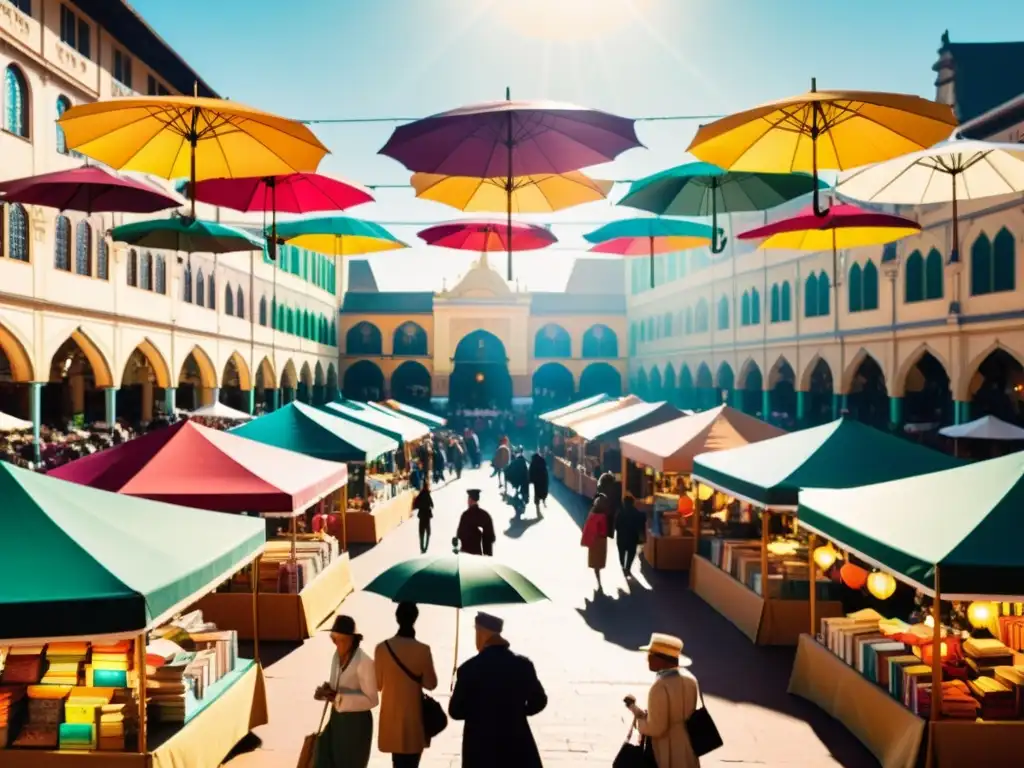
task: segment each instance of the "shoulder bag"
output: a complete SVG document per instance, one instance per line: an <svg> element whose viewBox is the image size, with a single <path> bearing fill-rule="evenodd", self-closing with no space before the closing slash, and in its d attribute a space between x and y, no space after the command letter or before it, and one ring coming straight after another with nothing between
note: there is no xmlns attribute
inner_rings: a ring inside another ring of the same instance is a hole
<svg viewBox="0 0 1024 768"><path fill-rule="evenodd" d="M422 716L425 734L428 740L437 736L447 727L448 718L440 704L422 690L422 677L413 674L398 657L389 642L385 641L385 645L397 665L403 672L407 676L421 687L421 696Z"/></svg>
<svg viewBox="0 0 1024 768"><path fill-rule="evenodd" d="M693 712L686 722L686 727L691 745L695 755L699 758L722 746L724 742L711 716L704 703L702 690L699 689L700 707Z"/></svg>
<svg viewBox="0 0 1024 768"><path fill-rule="evenodd" d="M297 768L313 768L317 741L323 730L324 724L327 714L332 702L328 701L325 703L319 726L316 732L306 735L303 741L297 764Z"/></svg>
<svg viewBox="0 0 1024 768"><path fill-rule="evenodd" d="M612 764L613 768L657 768L650 739L641 735L637 744L632 743L634 733L640 735L635 718L624 742Z"/></svg>

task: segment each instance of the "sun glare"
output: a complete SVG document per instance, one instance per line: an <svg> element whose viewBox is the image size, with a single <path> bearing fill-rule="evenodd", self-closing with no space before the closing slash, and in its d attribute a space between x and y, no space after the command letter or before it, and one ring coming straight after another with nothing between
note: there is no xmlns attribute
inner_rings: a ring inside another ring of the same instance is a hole
<svg viewBox="0 0 1024 768"><path fill-rule="evenodd" d="M495 12L509 25L524 35L550 40L595 40L627 28L646 10L653 0L501 0L495 7Z"/></svg>

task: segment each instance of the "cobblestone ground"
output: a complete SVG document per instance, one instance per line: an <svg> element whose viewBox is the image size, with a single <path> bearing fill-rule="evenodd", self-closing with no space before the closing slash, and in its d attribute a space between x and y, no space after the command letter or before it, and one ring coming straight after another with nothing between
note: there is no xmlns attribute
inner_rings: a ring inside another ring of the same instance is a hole
<svg viewBox="0 0 1024 768"><path fill-rule="evenodd" d="M785 693L793 651L758 648L686 588L684 578L644 570L630 583L611 562L600 595L579 543L584 502L555 482L542 520L534 520L532 505L524 522L516 522L487 470L476 470L435 492L436 514L432 552L448 548L469 486L483 489L481 505L492 514L498 534L496 555L531 578L552 600L537 605L493 608L506 622L506 635L515 650L532 658L549 695L548 709L531 721L546 766L609 766L630 726L620 700L629 692L643 700L651 680L643 654L635 650L656 630L681 635L726 745L702 761L703 766L878 766L876 762L844 728L810 704ZM326 677L332 645L323 632L296 649L265 649L276 657L266 669L271 722L225 763L232 768L277 768L294 766L303 736L314 729L322 707L311 699L312 690ZM357 590L392 563L419 555L414 521L352 560L357 592L347 599L340 610L353 616L370 647L394 633L393 605L383 598ZM437 696L446 707L455 647L456 615L454 610L422 605L417 637L432 646L440 680ZM462 727L453 722L424 755L423 768L458 767ZM462 616L459 659L473 653L472 610ZM392 765L388 755L374 754L372 768Z"/></svg>

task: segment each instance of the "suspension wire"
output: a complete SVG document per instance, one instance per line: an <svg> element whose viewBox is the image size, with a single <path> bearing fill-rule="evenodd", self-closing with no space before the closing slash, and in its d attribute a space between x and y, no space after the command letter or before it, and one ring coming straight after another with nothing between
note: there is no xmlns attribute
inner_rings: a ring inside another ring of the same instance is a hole
<svg viewBox="0 0 1024 768"><path fill-rule="evenodd" d="M380 117L342 118L324 118L300 119L295 121L307 125L347 125L385 123L391 124L398 123L408 123L423 119L422 117L384 116ZM636 122L645 122L690 121L701 120L715 120L726 116L719 114L695 114L687 115L652 115L631 118Z"/></svg>

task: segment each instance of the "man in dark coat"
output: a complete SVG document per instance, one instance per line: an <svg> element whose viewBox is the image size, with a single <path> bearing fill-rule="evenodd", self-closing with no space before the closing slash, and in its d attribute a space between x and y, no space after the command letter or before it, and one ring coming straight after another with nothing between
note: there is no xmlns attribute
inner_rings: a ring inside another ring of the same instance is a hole
<svg viewBox="0 0 1024 768"><path fill-rule="evenodd" d="M460 546L460 551L469 554L493 556L493 543L496 539L492 518L487 512L478 506L480 491L476 489L471 489L467 491L468 499L468 508L461 516L457 531L457 540Z"/></svg>
<svg viewBox="0 0 1024 768"><path fill-rule="evenodd" d="M541 768L542 762L527 719L543 711L547 703L547 696L532 664L528 659L512 652L507 641L501 636L503 620L480 612L476 619L476 643L479 653L459 667L449 706L449 714L454 720L465 720L462 748L462 768Z"/></svg>
<svg viewBox="0 0 1024 768"><path fill-rule="evenodd" d="M539 453L535 453L532 458L529 467L529 479L534 488L534 497L538 519L542 516L541 511L541 506L543 502L546 507L546 501L549 491L549 478L547 466L543 456Z"/></svg>

